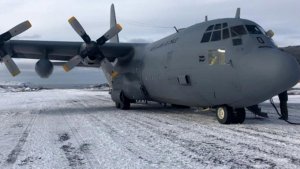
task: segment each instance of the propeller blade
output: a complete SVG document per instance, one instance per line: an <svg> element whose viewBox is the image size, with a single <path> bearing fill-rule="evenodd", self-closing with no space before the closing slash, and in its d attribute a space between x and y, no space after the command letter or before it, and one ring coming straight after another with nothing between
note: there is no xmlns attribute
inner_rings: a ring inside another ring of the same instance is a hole
<svg viewBox="0 0 300 169"><path fill-rule="evenodd" d="M115 26L110 29L101 37L97 40L97 44L100 45L102 45L107 41L112 38L119 33L122 29L121 25L117 24Z"/></svg>
<svg viewBox="0 0 300 169"><path fill-rule="evenodd" d="M65 64L64 63L63 67L66 73L67 72L68 72L76 66L82 61L82 57L79 55L77 55L75 56Z"/></svg>
<svg viewBox="0 0 300 169"><path fill-rule="evenodd" d="M3 41L7 41L11 39L11 38L16 36L22 33L27 30L32 26L30 22L28 20L26 21L25 21L17 25L8 31L2 34L1 37Z"/></svg>
<svg viewBox="0 0 300 169"><path fill-rule="evenodd" d="M84 41L84 42L89 43L91 42L91 40L89 36L88 34L87 36L87 34L82 26L77 19L73 16L74 17L71 17L68 21L72 27L77 33Z"/></svg>
<svg viewBox="0 0 300 169"><path fill-rule="evenodd" d="M10 55L5 55L2 59L2 60L5 64L7 68L13 77L14 76L15 76L19 74L20 72L19 68L18 67L14 61L12 59Z"/></svg>

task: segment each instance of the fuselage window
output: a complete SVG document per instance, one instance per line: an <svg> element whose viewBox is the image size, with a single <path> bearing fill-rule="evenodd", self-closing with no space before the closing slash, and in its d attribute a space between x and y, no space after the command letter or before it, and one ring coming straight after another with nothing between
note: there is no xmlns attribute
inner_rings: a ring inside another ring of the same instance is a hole
<svg viewBox="0 0 300 169"><path fill-rule="evenodd" d="M249 34L262 34L262 33L259 28L255 25L246 25L247 31L248 29Z"/></svg>
<svg viewBox="0 0 300 169"><path fill-rule="evenodd" d="M210 40L210 39L212 32L208 32L204 34L202 39L201 42L202 43L209 42Z"/></svg>
<svg viewBox="0 0 300 169"><path fill-rule="evenodd" d="M229 33L229 29L223 29L222 31L223 35L223 39L228 39L230 37Z"/></svg>
<svg viewBox="0 0 300 169"><path fill-rule="evenodd" d="M218 49L216 50L209 50L208 53L208 59L209 65L214 65L223 64L223 65L227 63L225 63L226 55L226 50L222 49Z"/></svg>
<svg viewBox="0 0 300 169"><path fill-rule="evenodd" d="M234 37L243 35L247 34L247 33L243 25L240 25L238 26L231 27L230 31L231 29L231 36Z"/></svg>
<svg viewBox="0 0 300 169"><path fill-rule="evenodd" d="M212 25L208 27L206 31L210 31L213 30L214 26L215 25Z"/></svg>
<svg viewBox="0 0 300 169"><path fill-rule="evenodd" d="M222 26L222 28L227 28L228 27L228 23L223 23Z"/></svg>
<svg viewBox="0 0 300 169"><path fill-rule="evenodd" d="M221 29L221 24L216 24L214 28L214 30L218 30Z"/></svg>
<svg viewBox="0 0 300 169"><path fill-rule="evenodd" d="M221 30L217 31L214 31L212 35L211 41L217 41L221 40Z"/></svg>

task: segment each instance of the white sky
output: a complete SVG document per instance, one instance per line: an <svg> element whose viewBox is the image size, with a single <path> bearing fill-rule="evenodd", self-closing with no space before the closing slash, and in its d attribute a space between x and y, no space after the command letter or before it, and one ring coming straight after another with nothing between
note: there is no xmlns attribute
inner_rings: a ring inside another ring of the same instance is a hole
<svg viewBox="0 0 300 169"><path fill-rule="evenodd" d="M159 27L171 27L176 26L179 28L186 27L203 21L205 16L208 15L209 19L214 19L228 17L234 17L236 8L242 7L241 17L247 19L253 20L262 26L265 30L272 29L275 33L274 41L280 46L300 45L300 10L299 12L300 1L294 0L253 0L249 1L241 0L153 0L117 0L113 1L107 0L44 0L2 0L0 3L0 19L1 21L0 32L4 32L19 23L27 19L31 21L33 27L15 39L47 40L66 41L82 41L70 26L67 21L71 16L76 16L88 33L94 40L101 36L109 27L109 23L110 5L114 2L116 10L118 22L123 26L123 30L120 34L121 41L126 42L151 42L175 32L173 28L156 28ZM0 71L4 68L0 65Z"/></svg>
<svg viewBox="0 0 300 169"><path fill-rule="evenodd" d="M242 12L241 17L252 20L258 23L266 30L271 29L276 33L275 40L280 46L295 45L300 45L300 13L299 11L300 1L294 0L253 0L249 1L239 0L161 0L117 0L113 1L105 0L50 0L27 0L25 1L15 0L0 1L1 8L0 13L1 26L0 31L3 32L22 21L29 19L32 23L33 27L28 31L21 35L20 39L56 40L65 41L80 41L79 37L72 29L67 21L72 15L76 16L93 39L100 37L109 27L109 17L110 5L114 2L116 9L118 22L122 24L124 28L120 35L121 40L126 41L135 41L139 40L146 41L153 41L161 38L174 32L174 29L148 28L157 26L170 27L176 26L179 27L186 27L203 21L205 15L209 15L209 19L214 19L226 17L234 17L235 11L237 7L242 7Z"/></svg>

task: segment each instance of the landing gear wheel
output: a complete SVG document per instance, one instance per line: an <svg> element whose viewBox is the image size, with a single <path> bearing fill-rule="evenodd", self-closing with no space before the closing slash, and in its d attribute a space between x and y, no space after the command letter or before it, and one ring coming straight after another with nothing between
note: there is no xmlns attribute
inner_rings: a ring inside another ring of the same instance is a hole
<svg viewBox="0 0 300 169"><path fill-rule="evenodd" d="M116 108L120 109L120 103L116 102L115 103Z"/></svg>
<svg viewBox="0 0 300 169"><path fill-rule="evenodd" d="M122 92L120 96L120 101L122 102L116 104L119 104L119 108L123 110L127 110L130 109L130 100L125 96L123 92Z"/></svg>
<svg viewBox="0 0 300 169"><path fill-rule="evenodd" d="M236 108L233 119L233 123L237 124L241 124L245 121L246 113L245 109L243 108L238 108L237 110Z"/></svg>
<svg viewBox="0 0 300 169"><path fill-rule="evenodd" d="M233 109L227 106L222 106L218 108L216 114L217 120L220 122L218 123L225 124L230 124L232 122L233 110Z"/></svg>

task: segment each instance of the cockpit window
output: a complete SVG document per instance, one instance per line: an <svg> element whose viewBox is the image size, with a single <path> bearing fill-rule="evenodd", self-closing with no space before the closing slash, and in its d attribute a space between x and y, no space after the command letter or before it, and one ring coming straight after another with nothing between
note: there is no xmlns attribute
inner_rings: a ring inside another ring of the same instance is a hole
<svg viewBox="0 0 300 169"><path fill-rule="evenodd" d="M230 37L229 33L229 29L223 29L223 33L222 31L223 35L223 39L228 39Z"/></svg>
<svg viewBox="0 0 300 169"><path fill-rule="evenodd" d="M241 25L237 26L231 27L231 36L234 37L243 35L247 34L247 33L243 25Z"/></svg>
<svg viewBox="0 0 300 169"><path fill-rule="evenodd" d="M219 41L223 39L226 39L230 37L228 26L228 23L217 23L219 24L211 25L207 28L205 33L204 33L202 38L201 43L204 43L212 41L212 42Z"/></svg>
<svg viewBox="0 0 300 169"><path fill-rule="evenodd" d="M215 25L212 25L208 27L206 31L210 31L213 30L214 26Z"/></svg>
<svg viewBox="0 0 300 169"><path fill-rule="evenodd" d="M202 43L209 42L212 32L208 32L204 34L202 39L201 42Z"/></svg>
<svg viewBox="0 0 300 169"><path fill-rule="evenodd" d="M222 28L227 28L228 27L228 23L223 23L222 26Z"/></svg>
<svg viewBox="0 0 300 169"><path fill-rule="evenodd" d="M221 24L216 24L214 28L214 30L218 30L221 29Z"/></svg>
<svg viewBox="0 0 300 169"><path fill-rule="evenodd" d="M248 29L249 34L262 34L261 30L255 25L246 25L247 31Z"/></svg>
<svg viewBox="0 0 300 169"><path fill-rule="evenodd" d="M216 41L221 40L221 30L217 31L214 31L212 35L211 41Z"/></svg>

